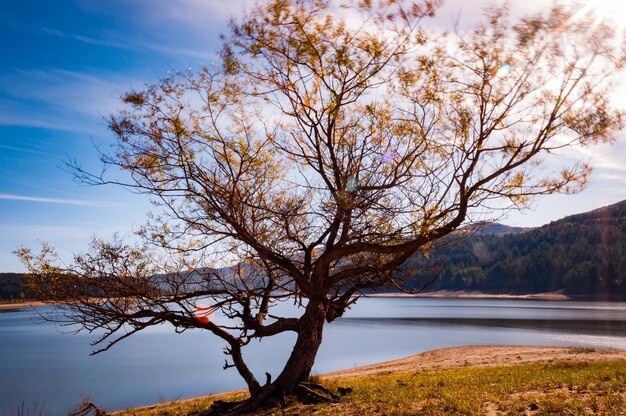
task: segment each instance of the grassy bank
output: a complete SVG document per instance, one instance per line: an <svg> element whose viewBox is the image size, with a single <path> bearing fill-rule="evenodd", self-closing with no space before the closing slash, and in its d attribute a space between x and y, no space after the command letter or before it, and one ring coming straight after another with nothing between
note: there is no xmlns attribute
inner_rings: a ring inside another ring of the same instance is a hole
<svg viewBox="0 0 626 416"><path fill-rule="evenodd" d="M401 415L475 415L479 414L496 415L589 415L593 414L614 415L626 415L626 360L602 361L575 361L571 360L491 367L464 367L451 369L369 375L346 378L320 378L321 383L334 390L340 387L348 387L353 390L338 403L305 406L289 400L280 408L259 412L259 415L362 415L370 414ZM181 401L139 409L132 409L116 413L120 415L189 415L200 414L208 408L214 400L236 400L244 397L245 393L240 392Z"/></svg>

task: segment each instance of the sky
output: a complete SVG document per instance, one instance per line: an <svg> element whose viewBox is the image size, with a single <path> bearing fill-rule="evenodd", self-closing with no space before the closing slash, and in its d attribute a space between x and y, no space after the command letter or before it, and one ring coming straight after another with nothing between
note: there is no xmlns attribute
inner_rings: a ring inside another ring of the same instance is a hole
<svg viewBox="0 0 626 416"><path fill-rule="evenodd" d="M229 18L243 13L253 2L245 0L110 0L103 2L88 0L30 0L25 2L6 1L0 16L0 185L0 272L25 270L13 252L22 245L36 249L41 242L48 242L64 255L85 249L92 235L110 238L115 232L127 237L144 222L146 212L152 208L145 195L137 195L116 186L89 187L75 182L65 167L67 160L75 160L88 170L100 171L98 149L106 151L115 141L112 133L107 130L106 117L120 107L119 96L130 89L138 89L163 77L170 71L198 68L219 61L217 53L221 44L219 35L226 32ZM594 169L587 188L578 194L565 196L557 195L538 199L528 211L512 213L501 222L519 226L539 226L567 215L586 211L626 199L626 135L620 133L615 144L586 149L576 156L591 163ZM456 18L465 22L478 18L485 3L492 0L449 0L433 22L447 26ZM528 0L522 3L526 9L544 7L546 1ZM626 89L615 94L626 105Z"/></svg>

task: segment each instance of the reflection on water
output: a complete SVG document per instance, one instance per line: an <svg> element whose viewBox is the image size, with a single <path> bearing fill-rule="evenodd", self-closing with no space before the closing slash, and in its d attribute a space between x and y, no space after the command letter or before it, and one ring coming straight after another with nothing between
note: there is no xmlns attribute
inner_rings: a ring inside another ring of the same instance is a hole
<svg viewBox="0 0 626 416"><path fill-rule="evenodd" d="M223 342L206 332L193 330L177 335L166 325L150 329L131 337L108 352L90 357L91 343L97 336L87 334L71 335L61 334L53 323L34 324L31 310L0 309L0 332L0 416L16 414L22 400L31 411L43 408L46 415L64 414L86 394L97 404L111 410L244 387L234 370L223 371ZM371 298L361 300L342 318L327 326L314 371L320 373L398 358L432 349L464 345L566 345L626 348L626 303L542 301L530 300ZM283 334L249 346L246 355L254 372L261 375L266 371L276 375L292 348L294 334ZM289 305L282 305L283 312L289 312Z"/></svg>
<svg viewBox="0 0 626 416"><path fill-rule="evenodd" d="M359 324L374 325L414 325L431 326L435 325L444 326L467 326L520 329L542 330L580 334L626 336L626 321L616 320L584 320L562 319L518 319L484 318L344 318L339 323L343 325L355 325Z"/></svg>
<svg viewBox="0 0 626 416"><path fill-rule="evenodd" d="M17 307L13 308L14 307L9 308L7 307L5 308L0 308L0 313L12 313L19 312L24 310L24 308Z"/></svg>

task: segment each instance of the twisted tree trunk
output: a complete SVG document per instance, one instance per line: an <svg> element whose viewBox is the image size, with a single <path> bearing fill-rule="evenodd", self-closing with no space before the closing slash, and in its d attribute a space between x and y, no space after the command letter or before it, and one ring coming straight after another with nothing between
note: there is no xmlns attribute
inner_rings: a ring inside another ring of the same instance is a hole
<svg viewBox="0 0 626 416"><path fill-rule="evenodd" d="M322 341L323 329L329 302L325 299L321 300L310 300L300 320L300 327L294 347L289 358L280 374L272 383L264 385L257 391L251 394L250 398L231 410L232 415L256 410L260 407L273 404L277 402L294 391L300 382L307 382L318 351Z"/></svg>

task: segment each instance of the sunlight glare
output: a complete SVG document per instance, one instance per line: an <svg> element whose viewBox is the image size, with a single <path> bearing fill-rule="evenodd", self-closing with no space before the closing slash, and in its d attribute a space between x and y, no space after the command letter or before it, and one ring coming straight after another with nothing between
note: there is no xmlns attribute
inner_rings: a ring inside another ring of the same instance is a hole
<svg viewBox="0 0 626 416"><path fill-rule="evenodd" d="M596 18L598 22L606 22L612 25L620 32L622 32L626 26L626 1L618 0L585 0L581 1L573 1L572 3L582 6L577 15L581 17L593 14Z"/></svg>

